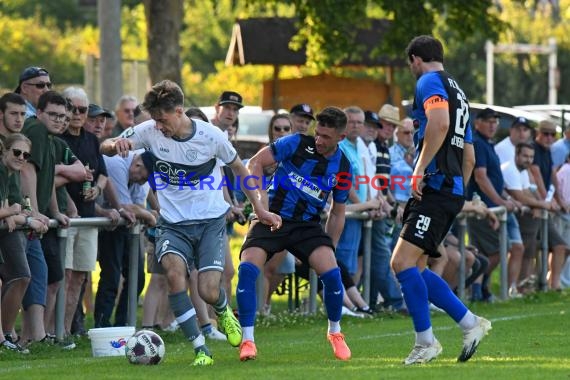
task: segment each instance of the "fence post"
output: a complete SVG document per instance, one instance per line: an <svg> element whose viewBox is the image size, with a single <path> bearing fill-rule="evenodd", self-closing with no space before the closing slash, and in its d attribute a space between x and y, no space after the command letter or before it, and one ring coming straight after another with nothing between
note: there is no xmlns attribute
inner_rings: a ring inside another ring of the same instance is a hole
<svg viewBox="0 0 570 380"><path fill-rule="evenodd" d="M137 318L137 300L138 278L138 268L140 256L140 240L141 226L137 221L129 230L129 267L128 290L128 303L127 322L129 326L136 326Z"/></svg>
<svg viewBox="0 0 570 380"><path fill-rule="evenodd" d="M508 297L508 271L507 248L507 243L508 239L507 232L507 214L506 210L499 214L500 226L499 234L500 274L500 298L505 301Z"/></svg>
<svg viewBox="0 0 570 380"><path fill-rule="evenodd" d="M458 297L463 300L465 296L465 282L466 278L465 273L466 262L465 247L466 218L462 213L458 217L457 221L458 249L460 254L459 271L458 285L457 289Z"/></svg>
<svg viewBox="0 0 570 380"><path fill-rule="evenodd" d="M318 281L319 281L318 277L316 273L313 269L310 269L309 274L310 289L309 304L309 314L312 315L316 314L317 306L317 297Z"/></svg>
<svg viewBox="0 0 570 380"><path fill-rule="evenodd" d="M540 266L539 287L541 291L547 291L547 276L548 266L547 259L549 251L548 236L548 220L549 216L548 211L542 209L541 214L541 245Z"/></svg>
<svg viewBox="0 0 570 380"><path fill-rule="evenodd" d="M66 287L65 267L66 255L66 244L68 233L67 228L58 228L57 230L59 249L59 253L61 261L61 265L63 270L63 276L56 296L55 313L55 332L56 338L60 341L64 340L65 332L65 328L64 323L65 319L66 293L65 289Z"/></svg>
<svg viewBox="0 0 570 380"><path fill-rule="evenodd" d="M373 222L370 218L364 221L363 226L363 239L362 241L364 245L363 254L363 274L362 272L363 280L363 298L368 306L370 303L370 284L371 280L370 276L371 268L371 244L372 228Z"/></svg>

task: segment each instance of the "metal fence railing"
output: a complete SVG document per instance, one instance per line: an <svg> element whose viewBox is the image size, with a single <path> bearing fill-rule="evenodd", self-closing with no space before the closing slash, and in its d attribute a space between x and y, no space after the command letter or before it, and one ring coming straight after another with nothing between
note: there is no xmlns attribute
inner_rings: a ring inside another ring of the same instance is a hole
<svg viewBox="0 0 570 380"><path fill-rule="evenodd" d="M137 273L139 262L139 251L141 227L138 222L129 228L129 272L128 295L128 303L127 324L131 326L136 326L137 316L137 283L138 277ZM64 322L65 314L65 274L62 279L56 296L55 317L55 332L58 339L63 339L65 334ZM127 225L126 220L121 219L118 224L113 224L111 219L102 217L94 217L90 218L70 218L69 227L102 227L123 226ZM61 260L63 273L65 273L66 244L67 240L68 232L67 228L62 228L56 220L50 219L49 228L57 228L57 232L59 247L59 252Z"/></svg>
<svg viewBox="0 0 570 380"><path fill-rule="evenodd" d="M137 273L140 256L139 248L140 244L141 225L137 223L129 227L129 266L127 323L131 326L136 326L137 318ZM363 269L362 280L364 300L369 304L372 227L372 220L367 212L348 212L345 217L363 220ZM489 209L499 217L500 224L499 235L500 273L500 300L508 299L508 269L507 245L508 241L506 224L507 216L506 209L502 206ZM459 274L458 296L463 299L465 295L465 247L466 219L469 215L461 213L457 218L459 249L461 256ZM548 212L544 211L541 216L541 233L543 237L541 245L541 255L539 261L540 269L539 282L541 290L546 290L546 286L548 246ZM61 340L64 336L65 292L65 275L56 297L56 337ZM94 217L92 218L74 218L70 219L69 227L109 227L114 226L110 218ZM61 260L65 274L65 265L67 229L59 227L58 221L51 219L49 228L57 228ZM309 315L317 312L317 274L311 269L310 274ZM126 226L126 221L122 218L116 226ZM258 281L263 281L263 275L260 274ZM264 298L258 296L258 301Z"/></svg>

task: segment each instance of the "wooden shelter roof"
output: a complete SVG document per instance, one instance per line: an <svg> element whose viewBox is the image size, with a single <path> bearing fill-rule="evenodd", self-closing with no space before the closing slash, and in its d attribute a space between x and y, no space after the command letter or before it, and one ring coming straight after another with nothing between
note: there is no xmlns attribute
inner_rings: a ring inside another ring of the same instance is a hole
<svg viewBox="0 0 570 380"><path fill-rule="evenodd" d="M229 47L225 61L226 65L264 64L269 65L304 65L306 61L305 48L293 52L289 47L290 39L297 33L296 18L249 18L247 19L238 19L234 25ZM382 66L406 66L405 59L392 59L382 55L372 56L371 53L381 40L389 28L391 21L382 19L370 19L370 29L360 29L357 33L355 40L355 46L362 46L355 49L359 53L341 63L344 66L365 66L369 67Z"/></svg>

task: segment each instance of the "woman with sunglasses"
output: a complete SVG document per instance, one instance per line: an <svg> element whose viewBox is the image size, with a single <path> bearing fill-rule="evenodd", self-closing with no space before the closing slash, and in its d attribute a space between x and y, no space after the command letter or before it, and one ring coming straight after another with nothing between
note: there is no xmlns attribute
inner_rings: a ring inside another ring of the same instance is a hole
<svg viewBox="0 0 570 380"><path fill-rule="evenodd" d="M292 122L289 114L276 114L271 118L269 123L268 130L269 143L271 143L277 139L284 136L292 134Z"/></svg>
<svg viewBox="0 0 570 380"><path fill-rule="evenodd" d="M13 176L19 176L19 172L26 161L30 157L31 141L22 134L16 133L8 136L0 146L0 222L6 225L6 229L0 230L0 251L4 254L0 254L0 275L6 282L6 286L15 287L9 295L5 292L1 302L5 309L2 315L4 326L0 323L0 347L22 353L28 353L29 351L5 338L2 327L11 335L21 302L30 277L30 273L26 259L21 231L15 231L16 227L24 226L36 233L45 233L48 227L40 221L31 217L25 208L17 181L13 181Z"/></svg>

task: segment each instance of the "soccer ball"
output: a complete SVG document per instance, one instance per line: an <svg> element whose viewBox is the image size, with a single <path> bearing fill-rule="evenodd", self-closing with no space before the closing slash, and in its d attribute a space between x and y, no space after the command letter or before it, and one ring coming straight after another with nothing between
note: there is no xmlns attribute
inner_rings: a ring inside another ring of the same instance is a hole
<svg viewBox="0 0 570 380"><path fill-rule="evenodd" d="M165 345L161 337L153 331L145 330L140 330L128 339L125 350L126 356L130 363L137 364L154 365L159 363L164 358L165 352Z"/></svg>

